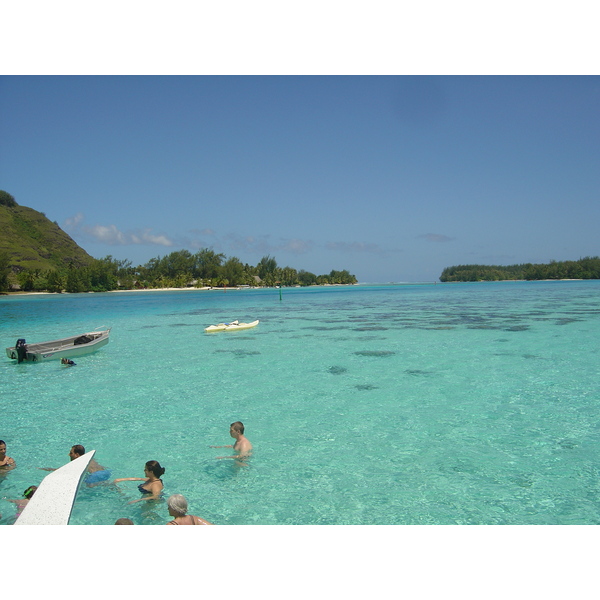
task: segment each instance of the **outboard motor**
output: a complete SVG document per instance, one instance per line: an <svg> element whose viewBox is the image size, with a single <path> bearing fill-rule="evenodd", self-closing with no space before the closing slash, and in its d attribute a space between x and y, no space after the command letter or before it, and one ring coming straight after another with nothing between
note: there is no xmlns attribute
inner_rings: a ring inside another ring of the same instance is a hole
<svg viewBox="0 0 600 600"><path fill-rule="evenodd" d="M26 340L24 339L18 339L16 343L15 349L17 354L17 362L20 363L26 360L27 351Z"/></svg>

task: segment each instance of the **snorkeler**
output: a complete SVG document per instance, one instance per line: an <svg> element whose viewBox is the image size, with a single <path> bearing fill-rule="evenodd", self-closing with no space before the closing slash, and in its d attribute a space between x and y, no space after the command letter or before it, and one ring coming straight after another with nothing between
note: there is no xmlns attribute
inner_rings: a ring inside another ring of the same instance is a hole
<svg viewBox="0 0 600 600"><path fill-rule="evenodd" d="M9 499L5 498L6 501L16 504L17 508L17 512L15 516L17 518L20 516L24 509L27 505L37 489L37 486L30 486L25 490L23 494L24 498L18 499Z"/></svg>

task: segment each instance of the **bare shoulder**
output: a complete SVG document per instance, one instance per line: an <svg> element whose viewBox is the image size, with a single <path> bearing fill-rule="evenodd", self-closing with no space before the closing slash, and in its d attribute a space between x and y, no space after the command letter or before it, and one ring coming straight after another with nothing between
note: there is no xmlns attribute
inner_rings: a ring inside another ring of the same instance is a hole
<svg viewBox="0 0 600 600"><path fill-rule="evenodd" d="M248 454L253 449L252 445L248 439L244 437L244 439L239 440L234 447L234 449L238 451L241 454Z"/></svg>
<svg viewBox="0 0 600 600"><path fill-rule="evenodd" d="M102 470L105 470L104 467L99 464L96 460L92 458L89 463L88 468L89 472L94 472Z"/></svg>

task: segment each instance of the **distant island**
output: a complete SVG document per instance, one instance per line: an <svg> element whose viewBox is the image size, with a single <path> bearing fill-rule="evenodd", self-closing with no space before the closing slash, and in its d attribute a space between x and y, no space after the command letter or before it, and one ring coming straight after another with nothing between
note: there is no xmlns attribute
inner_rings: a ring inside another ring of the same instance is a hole
<svg viewBox="0 0 600 600"><path fill-rule="evenodd" d="M154 258L144 265L134 267L129 260L118 260L110 256L100 259L93 258L82 249L55 223L48 220L44 214L28 207L20 206L9 192L0 190L0 228L3 232L0 238L0 292L12 291L35 292L102 292L120 290L201 287L278 286L345 285L358 283L356 277L347 270L332 270L327 274L317 275L305 270L279 266L274 256L266 255L254 266L242 262L236 256L229 257L205 247L194 254L186 250L175 251L163 257Z"/></svg>
<svg viewBox="0 0 600 600"><path fill-rule="evenodd" d="M466 282L489 281L524 280L549 280L572 279L600 279L600 257L586 257L576 261L552 261L547 264L534 264L528 263L508 266L470 265L463 265L448 267L444 269L440 277L440 282Z"/></svg>

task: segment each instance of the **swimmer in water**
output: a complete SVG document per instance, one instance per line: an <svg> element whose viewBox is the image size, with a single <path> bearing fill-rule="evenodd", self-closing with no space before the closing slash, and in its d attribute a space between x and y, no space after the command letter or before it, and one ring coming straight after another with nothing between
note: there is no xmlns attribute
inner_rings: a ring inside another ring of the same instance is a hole
<svg viewBox="0 0 600 600"><path fill-rule="evenodd" d="M37 486L30 486L25 490L23 494L24 498L18 499L5 499L9 502L16 504L17 508L17 512L15 516L17 518L20 516L24 509L27 505L37 489Z"/></svg>
<svg viewBox="0 0 600 600"><path fill-rule="evenodd" d="M187 514L188 508L188 503L186 498L180 494L174 494L169 497L167 501L170 516L175 518L166 525L211 525L213 524L197 516Z"/></svg>
<svg viewBox="0 0 600 600"><path fill-rule="evenodd" d="M243 461L251 456L252 452L252 445L248 439L244 435L245 428L242 422L238 421L230 424L230 436L236 440L235 444L223 446L209 446L212 448L232 448L236 454L232 456L221 456L215 458L219 459L234 459L238 464L247 465Z"/></svg>
<svg viewBox="0 0 600 600"><path fill-rule="evenodd" d="M84 481L87 486L90 487L109 480L112 474L110 470L99 464L95 459L91 459L86 470L88 475ZM71 447L69 454L70 461L72 461L86 454L85 448L81 445L78 444ZM56 471L56 468L40 468L41 470L50 471Z"/></svg>
<svg viewBox="0 0 600 600"><path fill-rule="evenodd" d="M16 466L15 460L5 454L7 449L5 441L0 440L0 472L6 472L15 468Z"/></svg>
<svg viewBox="0 0 600 600"><path fill-rule="evenodd" d="M139 490L143 495L141 499L130 501L129 504L147 500L158 500L164 487L161 477L165 472L165 468L162 467L158 461L152 460L146 463L144 471L145 477L141 478L119 478L114 480L114 484L124 481L141 481L145 482L137 486Z"/></svg>

